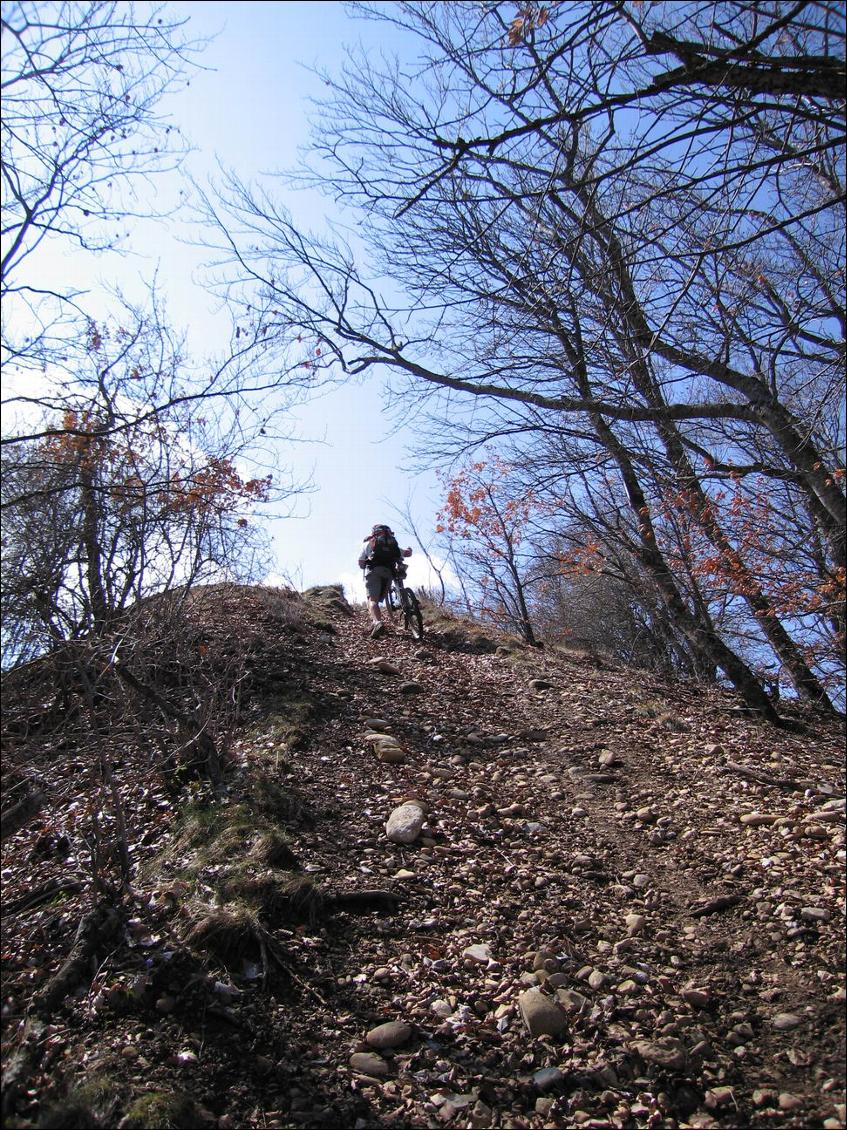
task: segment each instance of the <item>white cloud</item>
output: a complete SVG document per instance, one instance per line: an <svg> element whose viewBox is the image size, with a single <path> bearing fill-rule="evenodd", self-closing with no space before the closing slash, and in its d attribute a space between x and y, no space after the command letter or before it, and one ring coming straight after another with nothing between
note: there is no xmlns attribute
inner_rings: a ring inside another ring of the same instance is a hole
<svg viewBox="0 0 847 1130"><path fill-rule="evenodd" d="M344 572L338 575L334 583L341 583L344 587L345 596L349 603L364 603L366 598L366 594L362 571L356 572Z"/></svg>
<svg viewBox="0 0 847 1130"><path fill-rule="evenodd" d="M440 582L437 574L427 558L422 555L413 555L407 562L408 567L407 580L408 586L415 589L422 588L440 593ZM446 588L455 591L459 589L458 578L452 566L436 556L431 555L432 563L440 572Z"/></svg>

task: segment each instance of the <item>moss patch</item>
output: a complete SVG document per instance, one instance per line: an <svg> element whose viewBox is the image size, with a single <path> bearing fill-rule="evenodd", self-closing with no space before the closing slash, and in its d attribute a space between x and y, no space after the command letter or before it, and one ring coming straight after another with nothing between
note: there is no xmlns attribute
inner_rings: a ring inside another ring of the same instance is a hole
<svg viewBox="0 0 847 1130"><path fill-rule="evenodd" d="M189 1130L200 1130L208 1124L200 1116L195 1103L187 1096L179 1092L150 1092L133 1100L120 1124L123 1130Z"/></svg>
<svg viewBox="0 0 847 1130"><path fill-rule="evenodd" d="M318 704L313 696L301 688L294 686L277 686L263 695L262 706L261 729L264 736L272 738L282 745L294 750L304 748L308 743L312 730L312 726L318 714Z"/></svg>
<svg viewBox="0 0 847 1130"><path fill-rule="evenodd" d="M298 823L310 823L312 818L310 807L298 791L290 785L281 783L269 777L259 776L252 779L247 788L244 803L252 813L252 828L253 832L264 825L288 825Z"/></svg>
<svg viewBox="0 0 847 1130"><path fill-rule="evenodd" d="M282 871L298 868L298 862L284 832L284 826L296 822L311 822L311 814L298 794L288 787L262 777L249 781L241 801L228 803L216 801L188 806L181 823L168 845L142 868L142 882L152 882L161 887L173 882L190 891L201 876L206 883L210 877L225 873L239 860L255 869L276 868Z"/></svg>
<svg viewBox="0 0 847 1130"><path fill-rule="evenodd" d="M121 1103L122 1093L117 1083L105 1076L96 1076L82 1084L72 1087L65 1098L53 1103L41 1116L37 1124L39 1130L64 1130L69 1127L78 1130L89 1130L114 1125L116 1112Z"/></svg>

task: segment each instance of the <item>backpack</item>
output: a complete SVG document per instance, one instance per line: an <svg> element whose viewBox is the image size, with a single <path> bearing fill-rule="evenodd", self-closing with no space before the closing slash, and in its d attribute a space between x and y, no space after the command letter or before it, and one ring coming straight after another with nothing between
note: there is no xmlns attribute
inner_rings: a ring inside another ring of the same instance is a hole
<svg viewBox="0 0 847 1130"><path fill-rule="evenodd" d="M392 532L386 527L377 534L371 537L368 544L368 563L372 566L385 566L391 568L403 557L398 544Z"/></svg>

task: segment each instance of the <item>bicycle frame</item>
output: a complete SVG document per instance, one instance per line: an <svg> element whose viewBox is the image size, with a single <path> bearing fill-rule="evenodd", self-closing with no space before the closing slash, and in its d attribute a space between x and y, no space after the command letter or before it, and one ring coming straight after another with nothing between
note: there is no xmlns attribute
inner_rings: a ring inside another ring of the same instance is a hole
<svg viewBox="0 0 847 1130"><path fill-rule="evenodd" d="M417 598L413 592L405 586L405 567L401 565L394 573L385 595L386 606L392 616L395 610L399 611L403 618L403 626L410 631L414 638L419 640L423 638L423 623L420 609Z"/></svg>

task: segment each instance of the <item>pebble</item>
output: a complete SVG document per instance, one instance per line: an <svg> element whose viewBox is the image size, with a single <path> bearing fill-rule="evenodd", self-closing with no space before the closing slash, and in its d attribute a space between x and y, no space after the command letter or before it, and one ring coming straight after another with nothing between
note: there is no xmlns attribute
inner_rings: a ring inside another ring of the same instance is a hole
<svg viewBox="0 0 847 1130"><path fill-rule="evenodd" d="M690 988L683 990L680 994L683 1000L691 1006L700 1009L707 1007L711 999L708 991L701 988Z"/></svg>
<svg viewBox="0 0 847 1130"><path fill-rule="evenodd" d="M363 1052L357 1052L350 1056L349 1065L355 1072L371 1076L381 1077L389 1074L389 1067L386 1061L380 1056L373 1053Z"/></svg>
<svg viewBox="0 0 847 1130"><path fill-rule="evenodd" d="M499 808L497 810L498 815L505 817L525 816L526 814L524 807L518 803L513 803L513 804Z"/></svg>
<svg viewBox="0 0 847 1130"><path fill-rule="evenodd" d="M802 1022L802 1018L796 1014L788 1013L780 1013L773 1017L771 1025L779 1031L786 1031L798 1027Z"/></svg>
<svg viewBox="0 0 847 1130"><path fill-rule="evenodd" d="M561 1006L565 1011L570 1012L580 1013L589 1011L591 1006L589 999L574 990L562 988L557 990L556 995Z"/></svg>
<svg viewBox="0 0 847 1130"><path fill-rule="evenodd" d="M552 988L557 989L562 988L568 984L569 978L567 974L562 972L551 973L546 975L546 983ZM546 970L542 972L546 973Z"/></svg>
<svg viewBox="0 0 847 1130"><path fill-rule="evenodd" d="M367 1032L365 1039L370 1046L379 1049L390 1048L404 1044L412 1037L413 1029L409 1024L402 1021L390 1021L379 1025Z"/></svg>
<svg viewBox="0 0 847 1130"><path fill-rule="evenodd" d="M798 1109L804 1105L804 1100L800 1097L787 1092L781 1092L778 1098L778 1105L781 1110L788 1111L793 1111Z"/></svg>
<svg viewBox="0 0 847 1130"><path fill-rule="evenodd" d="M627 933L632 936L642 933L646 924L646 920L644 916L636 913L626 915L624 921L627 929Z"/></svg>
<svg viewBox="0 0 847 1130"><path fill-rule="evenodd" d="M531 1036L550 1035L556 1035L562 1032L567 1026L567 1022L564 1012L538 989L529 989L519 995L518 1002L522 1018Z"/></svg>
<svg viewBox="0 0 847 1130"><path fill-rule="evenodd" d="M549 1067L537 1070L533 1076L533 1082L535 1086L540 1092L544 1093L562 1084L565 1080L565 1076L562 1071L554 1067Z"/></svg>
<svg viewBox="0 0 847 1130"><path fill-rule="evenodd" d="M807 922L825 922L830 920L831 914L829 910L825 908L813 907L803 907L800 911L800 919Z"/></svg>
<svg viewBox="0 0 847 1130"><path fill-rule="evenodd" d="M532 953L532 970L537 971L543 969L549 973L558 971L560 966L552 950L542 949ZM553 962L552 968L547 962Z"/></svg>
<svg viewBox="0 0 847 1130"><path fill-rule="evenodd" d="M839 824L844 822L844 813L835 809L822 809L813 814L805 816L803 821Z"/></svg>
<svg viewBox="0 0 847 1130"><path fill-rule="evenodd" d="M401 748L392 746L380 745L377 749L377 759L381 762L389 764L404 764L406 760L405 754Z"/></svg>
<svg viewBox="0 0 847 1130"><path fill-rule="evenodd" d="M728 1086L722 1086L707 1090L705 1094L705 1104L708 1109L713 1110L720 1109L735 1103L735 1098L733 1088Z"/></svg>
<svg viewBox="0 0 847 1130"><path fill-rule="evenodd" d="M640 1040L633 1044L634 1050L647 1062L673 1070L682 1070L686 1064L686 1057L685 1048L679 1040L668 1037L655 1041Z"/></svg>
<svg viewBox="0 0 847 1130"><path fill-rule="evenodd" d="M475 944L465 948L462 952L462 956L474 962L484 964L488 963L492 958L490 947L486 944Z"/></svg>
<svg viewBox="0 0 847 1130"><path fill-rule="evenodd" d="M745 1044L754 1038L755 1034L752 1027L748 1022L743 1022L733 1027L729 1032L727 1036L727 1040L730 1045L737 1047Z"/></svg>
<svg viewBox="0 0 847 1130"><path fill-rule="evenodd" d="M650 823L654 822L658 819L658 815L652 807L647 806L637 810L635 814L637 820L643 823Z"/></svg>
<svg viewBox="0 0 847 1130"><path fill-rule="evenodd" d="M440 1018L445 1019L453 1014L455 1010L449 1002L443 999L437 999L431 1003L430 1008Z"/></svg>
<svg viewBox="0 0 847 1130"><path fill-rule="evenodd" d="M752 1099L754 1106L759 1107L775 1105L779 1099L776 1091L771 1089L757 1089L753 1091Z"/></svg>

